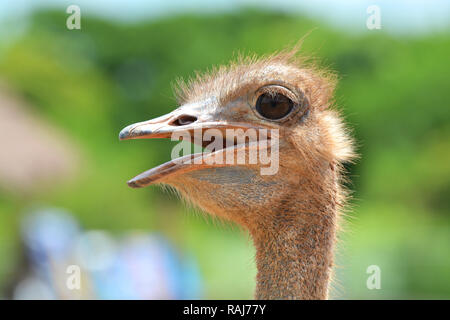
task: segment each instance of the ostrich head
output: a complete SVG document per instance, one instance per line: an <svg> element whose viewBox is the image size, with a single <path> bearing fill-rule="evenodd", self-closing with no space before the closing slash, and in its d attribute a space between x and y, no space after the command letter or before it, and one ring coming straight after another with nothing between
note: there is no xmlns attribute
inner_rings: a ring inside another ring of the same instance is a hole
<svg viewBox="0 0 450 320"><path fill-rule="evenodd" d="M176 135L188 133L192 142L204 146L211 143L203 134L211 130L224 134L219 138L213 137L221 142L210 152L185 156L171 161L142 173L128 182L131 187L143 187L155 183L167 184L175 188L185 197L209 213L235 222L249 230L257 247L257 260L264 264L282 261L289 248L280 253L275 247L294 246L303 239L308 243L317 238L322 229L332 229L322 245L311 243L312 249L327 247L324 252L296 252L295 254L311 256L317 255L326 256L334 239L335 213L343 198L340 186L341 163L353 157L351 142L337 112L331 109L335 78L332 73L322 71L304 62L293 50L262 58L242 58L226 67L220 67L205 75L199 75L187 83L181 83L178 88L179 107L167 115L128 126L121 131L119 139L169 138ZM266 275L258 265L259 297L274 298L325 297L324 288L317 289L318 293L299 294L307 285L290 284L294 289L275 289L281 286L272 284L288 275L289 270L278 270L274 267ZM266 152L274 163L249 161L251 152ZM329 257L324 263L322 282L328 282ZM278 239L280 234L289 235L291 226L295 226L295 239ZM233 161L206 161L212 157L228 159L227 153L236 155ZM269 246L274 243L274 252L258 252L258 246ZM246 161L237 162L238 151L244 151ZM195 139L194 131L201 132L202 139ZM298 230L303 230L303 234L298 235ZM247 138L238 142L243 135Z"/></svg>

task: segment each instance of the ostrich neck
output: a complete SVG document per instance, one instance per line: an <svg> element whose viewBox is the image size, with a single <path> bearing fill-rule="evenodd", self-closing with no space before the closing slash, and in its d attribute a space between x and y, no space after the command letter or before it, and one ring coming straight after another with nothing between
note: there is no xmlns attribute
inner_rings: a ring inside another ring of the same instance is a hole
<svg viewBox="0 0 450 320"><path fill-rule="evenodd" d="M328 295L328 288L333 260L333 250L335 239L337 214L336 209L336 190L326 190L319 185L315 187L308 185L307 189L298 186L294 193L278 204L268 216L270 217L251 227L250 231L256 248L257 282L255 297L259 299L326 299ZM303 196L298 196L299 191Z"/></svg>

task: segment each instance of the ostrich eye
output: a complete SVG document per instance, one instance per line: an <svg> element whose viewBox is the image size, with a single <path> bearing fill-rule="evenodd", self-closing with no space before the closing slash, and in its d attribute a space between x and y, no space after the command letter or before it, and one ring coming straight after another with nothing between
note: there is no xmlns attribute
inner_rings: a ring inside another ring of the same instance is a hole
<svg viewBox="0 0 450 320"><path fill-rule="evenodd" d="M277 120L282 118L289 114L293 108L293 104L292 100L283 95L278 93L274 94L266 93L262 93L258 98L256 104L256 109L259 114L265 118L273 120Z"/></svg>

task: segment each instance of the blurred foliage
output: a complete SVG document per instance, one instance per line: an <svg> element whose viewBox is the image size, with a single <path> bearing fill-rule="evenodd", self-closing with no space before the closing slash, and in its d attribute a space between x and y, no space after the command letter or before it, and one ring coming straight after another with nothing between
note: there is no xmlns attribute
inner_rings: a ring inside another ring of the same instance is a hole
<svg viewBox="0 0 450 320"><path fill-rule="evenodd" d="M320 58L322 64L337 71L341 77L336 96L337 104L343 111L357 139L361 158L356 165L349 167L354 192L353 207L339 253L335 294L337 298L450 298L450 152L449 73L450 39L449 32L401 39L375 30L359 35L351 35L299 16L251 10L219 15L186 15L132 24L124 24L83 16L82 29L69 31L65 27L66 14L61 12L40 12L32 15L28 30L0 53L0 77L30 102L37 112L68 133L83 151L83 165L76 178L57 187L44 186L32 195L0 191L0 285L4 285L18 264L19 246L18 224L23 213L29 206L39 204L65 207L75 213L84 227L117 231L132 229L157 230L166 233L181 249L194 251L206 279L207 298L251 298L254 285L253 249L247 235L233 227L208 225L204 218L183 207L176 198L153 187L137 190L128 189L124 181L140 172L168 160L172 144L167 141L136 141L119 144L117 134L125 125L160 115L176 107L170 84L178 77L191 77L194 70L206 70L213 65L226 63L238 53L268 54L294 44L308 32L314 29L303 44L303 52ZM382 269L382 290L368 290L366 268L374 263Z"/></svg>

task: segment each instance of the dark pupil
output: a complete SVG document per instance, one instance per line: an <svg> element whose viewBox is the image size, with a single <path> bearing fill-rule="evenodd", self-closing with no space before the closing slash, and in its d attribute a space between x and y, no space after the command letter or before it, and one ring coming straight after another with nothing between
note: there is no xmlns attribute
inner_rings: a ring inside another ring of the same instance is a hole
<svg viewBox="0 0 450 320"><path fill-rule="evenodd" d="M265 93L260 96L259 97L256 103L256 109L263 117L274 120L283 118L285 116L292 110L293 103L290 99L283 95L279 94L272 95L272 94Z"/></svg>

